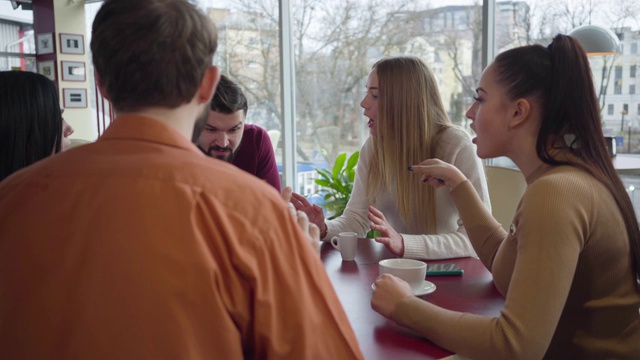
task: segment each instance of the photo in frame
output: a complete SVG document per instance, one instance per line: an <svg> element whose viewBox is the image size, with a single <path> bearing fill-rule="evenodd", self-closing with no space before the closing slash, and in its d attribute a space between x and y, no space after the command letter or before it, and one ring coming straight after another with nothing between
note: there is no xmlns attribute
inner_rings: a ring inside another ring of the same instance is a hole
<svg viewBox="0 0 640 360"><path fill-rule="evenodd" d="M56 81L56 76L55 61L53 60L50 60L46 61L40 61L37 65L38 73L48 78L52 81Z"/></svg>
<svg viewBox="0 0 640 360"><path fill-rule="evenodd" d="M60 33L60 53L65 54L84 54L85 50L84 49L84 39L83 35L79 34L72 34Z"/></svg>
<svg viewBox="0 0 640 360"><path fill-rule="evenodd" d="M55 51L53 34L51 33L36 34L36 51L38 55L51 54Z"/></svg>
<svg viewBox="0 0 640 360"><path fill-rule="evenodd" d="M76 89L64 88L63 91L64 104L64 108L87 108L87 89Z"/></svg>
<svg viewBox="0 0 640 360"><path fill-rule="evenodd" d="M65 61L61 61L62 69L62 73L61 77L62 81L85 81L86 79L85 62Z"/></svg>

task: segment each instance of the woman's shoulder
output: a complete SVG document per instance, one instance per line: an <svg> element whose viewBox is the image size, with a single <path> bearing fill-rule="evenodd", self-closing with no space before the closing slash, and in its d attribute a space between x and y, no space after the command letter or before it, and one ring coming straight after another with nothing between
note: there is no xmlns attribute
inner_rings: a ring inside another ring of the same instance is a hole
<svg viewBox="0 0 640 360"><path fill-rule="evenodd" d="M475 154L475 148L468 133L461 127L453 125L445 128L440 131L435 139L436 143L436 156L440 158L448 156L454 156L460 152L467 152Z"/></svg>
<svg viewBox="0 0 640 360"><path fill-rule="evenodd" d="M566 165L560 166L552 166L547 168L546 171L535 178L528 186L527 193L537 196L550 196L555 199L567 199L571 201L587 201L596 197L603 192L607 192L605 187L591 175L585 171L574 166ZM590 196L585 196L588 194L593 194Z"/></svg>
<svg viewBox="0 0 640 360"><path fill-rule="evenodd" d="M443 128L438 134L438 141L457 141L455 142L461 141L465 143L471 143L471 138L468 132L461 127L456 125L450 125Z"/></svg>

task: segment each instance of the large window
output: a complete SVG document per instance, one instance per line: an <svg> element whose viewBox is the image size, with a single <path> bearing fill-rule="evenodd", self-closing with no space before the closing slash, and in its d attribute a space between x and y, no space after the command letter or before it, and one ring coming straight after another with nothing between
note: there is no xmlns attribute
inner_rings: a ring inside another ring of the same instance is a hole
<svg viewBox="0 0 640 360"><path fill-rule="evenodd" d="M332 0L322 2L307 0L196 0L218 26L220 46L215 61L222 71L239 83L249 97L250 107L247 122L257 124L273 132L280 132L279 142L275 144L278 162L282 170L296 173L297 191L309 195L318 189L313 180L315 168L332 166L337 154L358 150L369 134L359 103L364 95L366 78L373 62L387 55L410 54L423 58L436 75L443 100L453 122L467 129L469 124L464 115L472 100L473 93L487 56L517 46L537 43L547 45L555 34L568 32L578 26L591 23L608 25L621 39L621 48L630 49L629 53L591 59L594 81L600 103L605 128L614 131L620 128L620 113L612 110L622 108L623 103L637 104L637 94L623 94L623 85L635 85L635 77L637 44L640 39L640 0L619 1L559 0L494 1L486 0L439 1ZM282 61L281 30L291 27L292 53L294 68ZM284 120L283 97L294 96L295 120ZM295 75L294 93L282 92L282 70ZM493 30L483 28L483 8L484 4L493 4L494 11L484 22L496 22ZM280 2L289 3L292 23L280 18ZM485 49L483 34L491 36L493 47ZM284 147L284 140L295 138L295 147ZM626 120L640 124L640 117L629 115ZM295 160L283 166L286 153Z"/></svg>
<svg viewBox="0 0 640 360"><path fill-rule="evenodd" d="M352 153L360 148L370 134L360 103L365 94L365 85L368 74L374 62L386 56L409 54L422 58L436 75L442 98L453 122L468 129L468 122L464 114L471 102L477 80L482 69L481 39L482 9L475 1L458 1L452 6L449 2L400 0L340 1L319 2L311 0L297 0L293 2L296 70L296 92L297 162L299 171L312 171L313 167L332 166L339 153ZM312 194L317 188L307 186L299 189L306 195Z"/></svg>
<svg viewBox="0 0 640 360"><path fill-rule="evenodd" d="M0 71L9 70L37 71L35 59L35 44L33 26L33 15L32 11L24 10L20 8L14 9L9 1L0 1Z"/></svg>

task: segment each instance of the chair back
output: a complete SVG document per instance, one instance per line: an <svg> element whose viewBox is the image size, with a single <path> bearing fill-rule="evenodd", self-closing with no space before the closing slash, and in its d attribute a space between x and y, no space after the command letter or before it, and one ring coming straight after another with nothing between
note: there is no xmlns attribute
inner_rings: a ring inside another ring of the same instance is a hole
<svg viewBox="0 0 640 360"><path fill-rule="evenodd" d="M268 130L267 132L270 138L274 151L277 149L279 140L281 135L280 131L276 130Z"/></svg>
<svg viewBox="0 0 640 360"><path fill-rule="evenodd" d="M485 170L489 195L491 203L492 214L505 230L509 231L510 226L518 204L526 189L527 184L523 175L518 169L496 166L485 165Z"/></svg>

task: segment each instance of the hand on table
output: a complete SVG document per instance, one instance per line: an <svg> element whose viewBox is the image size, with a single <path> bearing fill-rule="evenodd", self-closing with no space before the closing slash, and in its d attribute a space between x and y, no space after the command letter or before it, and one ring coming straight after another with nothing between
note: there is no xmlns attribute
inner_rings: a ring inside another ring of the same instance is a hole
<svg viewBox="0 0 640 360"><path fill-rule="evenodd" d="M465 181L466 179L465 175L458 169L454 166L438 159L430 159L422 162L418 165L409 166L409 170L418 174L423 174L421 180L437 188L445 186L452 190L459 184Z"/></svg>
<svg viewBox="0 0 640 360"><path fill-rule="evenodd" d="M287 186L282 192L282 197L287 203L292 217L298 224L314 249L318 255L320 251L320 231L316 224L310 223L309 219L306 213L302 211L297 211L294 206L290 201L291 195L293 192L291 187Z"/></svg>
<svg viewBox="0 0 640 360"><path fill-rule="evenodd" d="M408 283L392 275L387 274L383 274L375 280L375 287L371 300L371 306L373 310L390 319L393 319L393 315L399 302L406 297L413 296L412 290Z"/></svg>
<svg viewBox="0 0 640 360"><path fill-rule="evenodd" d="M325 221L324 213L321 207L317 205L310 204L308 200L303 196L297 193L291 192L290 197L290 203L292 203L296 210L303 211L307 215L309 220L317 226L320 230L320 238L325 238L327 231L327 227Z"/></svg>
<svg viewBox="0 0 640 360"><path fill-rule="evenodd" d="M375 241L381 243L392 253L397 256L403 256L404 252L404 241L401 235L395 231L395 230L387 221L383 213L374 207L369 205L368 219L373 223L370 226L371 229L380 232L381 236L375 238Z"/></svg>

